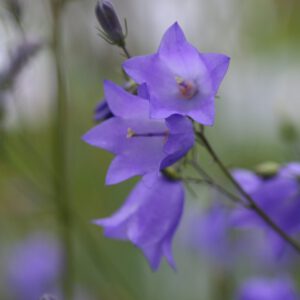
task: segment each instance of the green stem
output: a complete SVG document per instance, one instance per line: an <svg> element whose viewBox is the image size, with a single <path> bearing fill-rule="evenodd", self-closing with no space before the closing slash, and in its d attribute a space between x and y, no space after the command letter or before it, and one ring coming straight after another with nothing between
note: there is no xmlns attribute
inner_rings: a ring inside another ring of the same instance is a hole
<svg viewBox="0 0 300 300"><path fill-rule="evenodd" d="M217 164L223 173L229 180L233 185L241 194L245 198L248 203L248 208L253 210L257 215L261 217L267 225L268 225L284 240L296 250L296 252L300 254L300 245L291 237L287 234L275 223L273 221L256 203L253 199L242 187L234 178L225 166L221 160L212 147L204 134L204 130L200 132L197 132L199 137L204 145L208 152Z"/></svg>
<svg viewBox="0 0 300 300"><path fill-rule="evenodd" d="M57 216L61 231L61 241L63 246L64 258L64 266L62 274L62 284L64 299L69 300L73 299L73 264L72 241L71 230L72 220L68 191L67 166L67 162L66 158L67 154L67 126L68 122L67 117L67 102L63 71L61 37L61 15L63 4L61 0L52 0L53 26L53 36L52 45L56 69L57 87L57 98L55 112L54 137L54 141L53 145L54 155L54 194L57 206Z"/></svg>

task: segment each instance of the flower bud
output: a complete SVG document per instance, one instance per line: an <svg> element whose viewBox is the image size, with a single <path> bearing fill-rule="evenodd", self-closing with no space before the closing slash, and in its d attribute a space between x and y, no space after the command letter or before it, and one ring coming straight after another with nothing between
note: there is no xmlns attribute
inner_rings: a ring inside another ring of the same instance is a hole
<svg viewBox="0 0 300 300"><path fill-rule="evenodd" d="M270 161L267 161L256 166L255 170L256 174L260 176L265 179L270 178L276 175L280 167L280 166L278 163Z"/></svg>
<svg viewBox="0 0 300 300"><path fill-rule="evenodd" d="M103 38L107 40L111 43L119 46L122 47L125 45L125 36L122 29L119 19L113 6L110 1L104 0L99 0L97 3L95 10L96 16L103 30Z"/></svg>

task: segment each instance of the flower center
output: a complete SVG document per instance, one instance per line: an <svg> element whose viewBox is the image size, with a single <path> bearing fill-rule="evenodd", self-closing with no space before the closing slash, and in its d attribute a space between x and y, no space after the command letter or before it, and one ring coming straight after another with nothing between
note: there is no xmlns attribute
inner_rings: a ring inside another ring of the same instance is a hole
<svg viewBox="0 0 300 300"><path fill-rule="evenodd" d="M128 128L126 137L129 139L129 138L138 137L164 137L162 138L167 139L168 135L169 135L169 131L167 130L163 132L149 133L137 133L130 128Z"/></svg>
<svg viewBox="0 0 300 300"><path fill-rule="evenodd" d="M184 79L180 77L176 77L176 82L177 82L180 93L185 99L191 99L198 91L197 87L193 81L184 80Z"/></svg>

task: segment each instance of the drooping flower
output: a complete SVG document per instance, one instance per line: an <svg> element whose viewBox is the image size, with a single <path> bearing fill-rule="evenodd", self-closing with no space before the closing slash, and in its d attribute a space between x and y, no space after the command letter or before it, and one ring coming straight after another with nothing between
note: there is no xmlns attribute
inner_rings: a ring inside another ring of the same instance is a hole
<svg viewBox="0 0 300 300"><path fill-rule="evenodd" d="M222 80L226 73L229 65L229 57L222 54L208 53L202 54L187 41L182 30L176 22L166 32L163 37L157 53L149 55L133 57L126 61L123 66L128 75L139 84L146 82L149 88L151 116L157 118L166 118L173 114L177 114L189 116L201 124L210 126L214 124L215 110L214 99Z"/></svg>
<svg viewBox="0 0 300 300"><path fill-rule="evenodd" d="M292 163L282 167L272 176L262 177L252 172L245 170L237 170L233 172L234 177L241 185L252 197L258 206L283 230L289 234L295 234L300 232L300 220L299 216L300 206L300 185L299 181L300 169L300 164L296 163ZM273 244L274 251L281 253L285 245L281 238L271 230L267 224L254 212L243 208L238 208L233 215L233 222L236 226L243 227L257 227L264 228L267 232Z"/></svg>
<svg viewBox="0 0 300 300"><path fill-rule="evenodd" d="M175 269L175 264L172 253L172 240L178 226L183 211L184 199L184 188L181 181L171 181L161 174L152 173L148 175L139 182L131 193L122 207L110 217L97 220L93 223L103 227L105 236L116 239L124 240L128 240L141 249L148 261L152 269L155 270L159 267L162 257L165 256L170 265Z"/></svg>
<svg viewBox="0 0 300 300"><path fill-rule="evenodd" d="M7 279L9 290L14 299L26 300L39 299L44 293L52 293L57 291L59 275L62 269L62 255L61 250L56 240L44 234L40 233L30 237L12 250L7 261Z"/></svg>
<svg viewBox="0 0 300 300"><path fill-rule="evenodd" d="M150 119L149 114L149 100L127 93L125 90L109 81L104 82L105 97L110 109L115 116L91 129L83 138L88 143L116 154L115 158L112 162L108 171L106 179L106 184L114 184L122 181L137 175L142 175L162 169L172 164L179 159L193 146L194 140L194 134L191 122L186 118L178 115L174 115L165 120ZM144 86L141 93L146 94Z"/></svg>
<svg viewBox="0 0 300 300"><path fill-rule="evenodd" d="M299 299L297 295L295 290L294 285L291 279L284 277L279 277L277 278L255 278L249 279L244 282L237 294L236 300L294 300Z"/></svg>

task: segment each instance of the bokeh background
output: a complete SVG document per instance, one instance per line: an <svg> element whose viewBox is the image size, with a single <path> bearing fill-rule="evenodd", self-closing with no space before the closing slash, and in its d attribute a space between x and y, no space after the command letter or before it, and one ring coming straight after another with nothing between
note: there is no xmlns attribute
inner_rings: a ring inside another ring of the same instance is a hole
<svg viewBox="0 0 300 300"><path fill-rule="evenodd" d="M21 8L20 18L16 20L8 6L13 0L0 0L0 73L4 72L18 47L28 41L43 45L26 63L11 83L0 89L1 118L0 161L0 299L18 299L10 280L11 267L20 272L23 281L27 276L21 261L18 265L15 251L35 236L59 240L61 230L53 192L53 134L56 115L57 84L55 58L51 41L54 28L58 30L62 42L59 61L63 71L63 79L66 89L65 99L67 103L66 116L63 125L66 132L67 188L71 205L72 220L70 229L72 237L73 261L73 280L79 299L187 299L233 299L234 292L242 280L248 276L273 275L277 271L252 270L243 259L236 268L228 268L210 259L200 248L190 247L190 211L201 211L209 205L213 193L206 187L197 187L197 197L187 191L185 213L174 243L174 251L178 269L175 273L164 262L158 272L152 273L141 253L130 244L103 238L101 229L91 224L91 220L109 215L120 206L136 180L109 187L104 185L105 174L112 156L101 150L92 148L81 141L81 136L94 125L93 110L103 95L102 82L106 78L122 84L123 79L120 65L124 59L121 50L106 43L97 34L98 24L94 14L95 0L65 1L61 15L60 24L56 24L51 12L51 0L18 0ZM220 52L231 56L231 64L216 101L217 109L216 125L207 131L214 146L229 167L251 167L263 161L285 162L299 160L300 152L297 143L297 131L300 127L300 101L299 97L300 67L300 2L296 0L212 0L208 1L202 0L113 0L120 19L126 18L128 25L127 47L133 56L156 52L161 37L167 27L178 20L190 42L203 52ZM218 176L212 161L203 153L199 153L200 160L210 171ZM41 250L44 254L44 260L51 260L46 250ZM297 271L292 273L297 282Z"/></svg>

